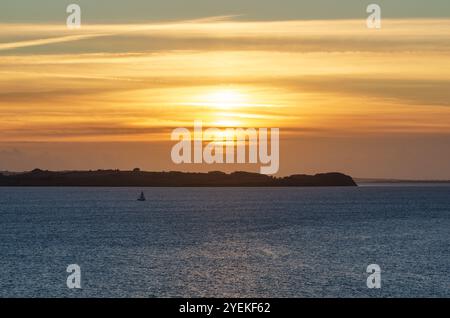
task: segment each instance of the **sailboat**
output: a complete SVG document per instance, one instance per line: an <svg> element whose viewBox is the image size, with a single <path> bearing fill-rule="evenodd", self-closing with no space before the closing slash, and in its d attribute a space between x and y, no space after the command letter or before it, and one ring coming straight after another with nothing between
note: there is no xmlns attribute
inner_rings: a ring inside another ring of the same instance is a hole
<svg viewBox="0 0 450 318"><path fill-rule="evenodd" d="M138 199L136 200L141 201L146 201L146 199L143 192L142 191Z"/></svg>

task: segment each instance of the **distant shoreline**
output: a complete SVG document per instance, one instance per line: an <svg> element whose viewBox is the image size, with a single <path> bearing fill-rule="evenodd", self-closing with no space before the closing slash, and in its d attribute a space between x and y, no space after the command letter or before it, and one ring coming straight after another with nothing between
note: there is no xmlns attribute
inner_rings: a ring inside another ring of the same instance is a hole
<svg viewBox="0 0 450 318"><path fill-rule="evenodd" d="M40 186L44 187L57 186L106 187L316 187L339 186L358 186L352 177L338 172L324 173L313 175L298 174L285 177L275 177L257 173L243 172L239 171L228 174L223 172L217 171L205 173L196 173L172 171L168 172L147 172L136 169L132 171L108 170L84 171L45 171L37 169L29 172L17 173L0 173L0 186Z"/></svg>
<svg viewBox="0 0 450 318"><path fill-rule="evenodd" d="M367 178L354 178L354 181L358 184L446 184L450 184L450 180L416 180L396 179L379 179L373 178L375 179Z"/></svg>

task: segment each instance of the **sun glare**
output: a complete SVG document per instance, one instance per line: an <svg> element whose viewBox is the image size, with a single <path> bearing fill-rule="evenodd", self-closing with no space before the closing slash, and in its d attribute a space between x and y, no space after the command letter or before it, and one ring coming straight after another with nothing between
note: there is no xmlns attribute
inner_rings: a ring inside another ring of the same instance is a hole
<svg viewBox="0 0 450 318"><path fill-rule="evenodd" d="M179 105L181 110L186 112L186 116L192 121L201 120L205 128L228 128L249 127L260 124L266 119L257 114L260 104L256 103L258 97L251 89L244 87L216 87L211 86L207 87L183 89L174 100L174 105Z"/></svg>
<svg viewBox="0 0 450 318"><path fill-rule="evenodd" d="M202 97L202 104L219 109L224 109L226 110L238 108L245 106L247 101L247 97L242 93L238 91L234 90L220 90L207 94Z"/></svg>

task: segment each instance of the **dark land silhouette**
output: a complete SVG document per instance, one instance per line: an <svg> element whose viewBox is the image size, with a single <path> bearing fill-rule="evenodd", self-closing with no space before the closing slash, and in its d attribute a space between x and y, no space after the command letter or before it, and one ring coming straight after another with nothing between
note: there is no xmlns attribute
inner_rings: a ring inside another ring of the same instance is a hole
<svg viewBox="0 0 450 318"><path fill-rule="evenodd" d="M85 171L65 171L59 172L36 169L28 172L9 174L0 174L0 186L96 186L115 187L119 186L128 187L236 187L240 186L249 187L272 187L306 186L310 187L317 186L357 186L352 177L337 172L312 175L299 174L278 178L257 173L241 172L235 172L228 174L223 172L217 171L205 173L192 173L172 171L168 172L145 172L138 169L131 171L109 170Z"/></svg>

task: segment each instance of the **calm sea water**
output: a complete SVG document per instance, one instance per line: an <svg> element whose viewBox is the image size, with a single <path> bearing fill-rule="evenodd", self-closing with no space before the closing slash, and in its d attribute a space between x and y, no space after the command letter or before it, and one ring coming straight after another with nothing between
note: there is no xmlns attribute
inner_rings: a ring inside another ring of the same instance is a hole
<svg viewBox="0 0 450 318"><path fill-rule="evenodd" d="M0 297L11 297L241 297L415 297L450 296L450 186L381 186L350 188L36 188L0 188ZM73 263L81 265L82 290L69 290L66 285L66 266ZM381 267L382 289L368 289L366 267L373 262ZM147 202L135 201L142 189L146 193Z"/></svg>

